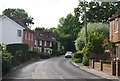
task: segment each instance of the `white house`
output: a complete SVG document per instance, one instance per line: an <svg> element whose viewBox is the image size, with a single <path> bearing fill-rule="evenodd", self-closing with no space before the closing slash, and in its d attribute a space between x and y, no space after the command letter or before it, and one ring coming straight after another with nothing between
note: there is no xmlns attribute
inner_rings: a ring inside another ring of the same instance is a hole
<svg viewBox="0 0 120 81"><path fill-rule="evenodd" d="M23 41L23 30L24 28L20 25L8 17L6 16L2 16L4 17L0 18L0 43L8 44L17 43L22 43Z"/></svg>

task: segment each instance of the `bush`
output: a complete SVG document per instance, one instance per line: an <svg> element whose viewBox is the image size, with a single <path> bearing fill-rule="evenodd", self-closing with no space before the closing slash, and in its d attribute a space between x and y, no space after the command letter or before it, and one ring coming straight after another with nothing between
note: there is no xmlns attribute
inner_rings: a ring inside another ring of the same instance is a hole
<svg viewBox="0 0 120 81"><path fill-rule="evenodd" d="M88 23L87 25L88 29L88 33L92 33L96 32L100 34L102 34L102 32L104 37L109 37L109 25L104 23ZM77 51L82 49L85 45L85 41L84 43L85 39L85 35L84 37L85 30L84 26L78 34L78 37L75 41L75 46ZM97 45L97 44L96 43L96 45Z"/></svg>
<svg viewBox="0 0 120 81"><path fill-rule="evenodd" d="M38 52L38 56L42 59L50 58L50 54L43 52Z"/></svg>
<svg viewBox="0 0 120 81"><path fill-rule="evenodd" d="M15 55L15 54L17 50L20 50L24 53L22 54L26 54L29 48L28 44L9 44L9 46L8 44L6 48L7 50L7 51L13 55Z"/></svg>
<svg viewBox="0 0 120 81"><path fill-rule="evenodd" d="M2 55L2 69L3 75L10 70L12 63L11 64L12 58L13 57L10 53L6 52L0 52L0 55Z"/></svg>
<svg viewBox="0 0 120 81"><path fill-rule="evenodd" d="M77 63L81 63L82 61L82 59L81 58L75 59L77 58L73 59L73 62Z"/></svg>
<svg viewBox="0 0 120 81"><path fill-rule="evenodd" d="M88 57L86 55L83 57L82 64L85 65L83 66L88 65Z"/></svg>
<svg viewBox="0 0 120 81"><path fill-rule="evenodd" d="M82 51L77 51L79 52L76 52L72 54L72 58L82 58L83 56L83 55Z"/></svg>
<svg viewBox="0 0 120 81"><path fill-rule="evenodd" d="M32 50L34 51L28 51L27 54L31 55L33 57L37 57L38 55L38 51L36 50Z"/></svg>

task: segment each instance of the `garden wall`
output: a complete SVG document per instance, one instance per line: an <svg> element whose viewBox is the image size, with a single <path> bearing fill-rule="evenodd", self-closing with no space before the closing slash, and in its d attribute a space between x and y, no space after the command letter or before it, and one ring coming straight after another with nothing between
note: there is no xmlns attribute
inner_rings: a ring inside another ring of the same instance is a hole
<svg viewBox="0 0 120 81"><path fill-rule="evenodd" d="M89 60L89 66L94 69L105 72L111 75L120 76L120 61L113 61L109 62L101 60L98 62L95 60Z"/></svg>

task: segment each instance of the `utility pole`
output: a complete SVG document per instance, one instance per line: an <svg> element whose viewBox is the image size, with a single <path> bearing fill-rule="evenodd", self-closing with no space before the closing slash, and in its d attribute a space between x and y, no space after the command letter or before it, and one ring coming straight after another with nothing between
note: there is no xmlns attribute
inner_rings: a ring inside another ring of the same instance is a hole
<svg viewBox="0 0 120 81"><path fill-rule="evenodd" d="M86 1L84 0L84 21L85 33L85 44L86 46L88 41L87 40L88 33L87 35L87 23L86 10Z"/></svg>

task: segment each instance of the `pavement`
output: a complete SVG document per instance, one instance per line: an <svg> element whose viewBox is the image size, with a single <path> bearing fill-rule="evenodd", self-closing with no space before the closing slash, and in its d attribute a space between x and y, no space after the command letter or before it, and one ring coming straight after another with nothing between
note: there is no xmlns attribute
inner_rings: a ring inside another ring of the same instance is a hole
<svg viewBox="0 0 120 81"><path fill-rule="evenodd" d="M103 78L110 79L118 79L120 81L120 77L113 76L101 71L96 70L88 67L89 66L81 66L80 63L74 63L71 61L72 64L77 67L85 71L93 74Z"/></svg>

